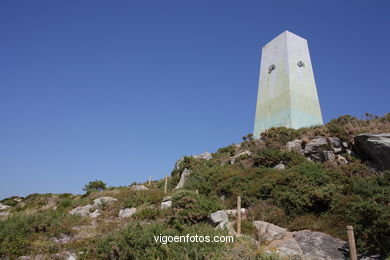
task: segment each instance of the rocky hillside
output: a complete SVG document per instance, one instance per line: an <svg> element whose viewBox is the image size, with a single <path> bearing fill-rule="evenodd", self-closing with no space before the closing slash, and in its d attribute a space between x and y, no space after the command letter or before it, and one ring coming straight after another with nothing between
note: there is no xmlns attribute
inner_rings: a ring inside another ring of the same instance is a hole
<svg viewBox="0 0 390 260"><path fill-rule="evenodd" d="M295 130L283 128L275 128L263 133L260 140L254 140L251 135L243 137L243 142L224 147L213 153L206 153L195 156L186 156L178 160L168 180L168 191L164 194L164 179L145 183L137 183L121 187L106 187L102 181L91 181L85 188L86 193L82 195L64 194L33 194L26 197L11 197L0 201L0 259L269 259L344 259L348 254L345 225L353 225L358 249L361 259L384 259L390 255L390 113L382 117L368 116L363 120L348 116L343 116L323 126ZM235 235L235 243L156 243L153 237L160 235ZM237 195L242 197L242 235L238 236L235 231L236 201Z"/></svg>

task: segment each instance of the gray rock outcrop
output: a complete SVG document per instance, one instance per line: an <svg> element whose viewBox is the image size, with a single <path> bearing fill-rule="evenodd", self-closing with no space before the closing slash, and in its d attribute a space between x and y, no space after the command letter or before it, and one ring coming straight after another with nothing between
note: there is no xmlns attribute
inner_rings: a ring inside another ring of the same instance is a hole
<svg viewBox="0 0 390 260"><path fill-rule="evenodd" d="M191 172L189 169L185 168L181 174L179 182L175 188L175 189L179 189L184 187L185 183L187 177L190 176Z"/></svg>
<svg viewBox="0 0 390 260"><path fill-rule="evenodd" d="M307 155L308 154L315 154L322 151L322 150L326 150L327 147L328 149L328 140L324 137L319 137L312 139L310 142L305 145L304 153Z"/></svg>
<svg viewBox="0 0 390 260"><path fill-rule="evenodd" d="M345 143L345 145L339 138L333 137L326 138L324 137L317 137L313 139L308 143L307 143L304 149L304 155L309 159L314 161L321 162L329 161L334 164L345 164L349 162L343 157L339 154L348 151L345 146L349 146Z"/></svg>
<svg viewBox="0 0 390 260"><path fill-rule="evenodd" d="M286 234L287 230L286 228L282 228L270 223L262 221L253 221L253 224L256 228L260 238L263 241L269 241L281 239Z"/></svg>
<svg viewBox="0 0 390 260"><path fill-rule="evenodd" d="M220 210L210 214L210 218L213 223L216 224L217 224L217 228L224 229L229 219L228 220L228 215L224 210Z"/></svg>
<svg viewBox="0 0 390 260"><path fill-rule="evenodd" d="M109 204L117 201L117 199L112 197L100 197L96 199L95 198L93 205L95 207L97 207L104 204Z"/></svg>
<svg viewBox="0 0 390 260"><path fill-rule="evenodd" d="M4 210L10 208L10 206L2 204L1 202L0 205L0 210Z"/></svg>
<svg viewBox="0 0 390 260"><path fill-rule="evenodd" d="M62 233L56 237L51 239L52 241L56 243L61 244L70 243L68 242L72 241L72 237L71 236L67 234Z"/></svg>
<svg viewBox="0 0 390 260"><path fill-rule="evenodd" d="M161 204L160 208L163 209L167 209L171 207L172 205L172 201L168 200L170 201L163 201Z"/></svg>
<svg viewBox="0 0 390 260"><path fill-rule="evenodd" d="M235 209L231 209L233 210L224 210L226 213L227 214L230 216L231 216L235 217L237 213L237 210ZM246 210L245 208L241 208L240 211L241 211L241 215L244 216L246 214Z"/></svg>
<svg viewBox="0 0 390 260"><path fill-rule="evenodd" d="M164 197L162 202L160 206L161 209L167 209L171 207L172 205L172 196L167 196L165 197Z"/></svg>
<svg viewBox="0 0 390 260"><path fill-rule="evenodd" d="M100 210L96 209L99 207L105 204L110 204L117 201L117 199L112 197L99 197L93 201L93 204L88 204L84 206L78 206L75 208L69 211L68 213L72 215L78 215L82 217L86 217L87 216L95 218L99 216L100 214Z"/></svg>
<svg viewBox="0 0 390 260"><path fill-rule="evenodd" d="M313 259L340 260L344 259L344 255L346 254L345 248L347 247L347 242L332 237L324 233L320 232L315 232L308 230L303 230L295 233L294 238L298 244L302 251L304 259Z"/></svg>
<svg viewBox="0 0 390 260"><path fill-rule="evenodd" d="M229 158L230 162L230 164L234 164L237 159L241 157L246 155L250 157L251 155L252 157L252 152L248 151L250 150L246 150L244 151L243 151Z"/></svg>
<svg viewBox="0 0 390 260"><path fill-rule="evenodd" d="M10 213L8 212L0 212L0 219L7 219L10 215Z"/></svg>
<svg viewBox="0 0 390 260"><path fill-rule="evenodd" d="M149 190L150 189L143 185L133 185L135 186L131 186L131 189L135 191L145 190Z"/></svg>
<svg viewBox="0 0 390 260"><path fill-rule="evenodd" d="M89 217L96 218L99 216L100 216L100 211L101 210L97 209L96 210L90 213L89 216Z"/></svg>
<svg viewBox="0 0 390 260"><path fill-rule="evenodd" d="M363 134L359 135L354 138L354 148L358 156L365 160L369 161L373 163L375 167L381 170L390 170L390 133L385 133L383 134Z"/></svg>
<svg viewBox="0 0 390 260"><path fill-rule="evenodd" d="M339 153L343 151L343 146L342 141L338 138L333 137L329 137L328 140L331 147L334 153Z"/></svg>
<svg viewBox="0 0 390 260"><path fill-rule="evenodd" d="M77 260L77 258L76 254L68 251L65 251L58 253L52 256L53 258L51 259L66 260Z"/></svg>
<svg viewBox="0 0 390 260"><path fill-rule="evenodd" d="M303 141L298 139L295 139L295 140L287 142L286 146L287 150L291 152L292 151L296 152L303 155L304 153L304 151L302 147L303 145Z"/></svg>
<svg viewBox="0 0 390 260"><path fill-rule="evenodd" d="M261 221L254 221L253 223L257 230L258 230L259 242L268 242L265 248L266 252L275 251L284 256L296 256L300 259L311 260L315 259L318 260L340 260L345 259L345 256L348 255L347 246L346 242L336 238L334 238L324 233L307 230L303 230L295 232L288 232L287 229L279 227L270 223Z"/></svg>
<svg viewBox="0 0 390 260"><path fill-rule="evenodd" d="M69 211L69 214L73 215L77 215L83 217L89 216L90 212L95 209L95 206L91 205L92 204L88 204L84 206L78 206L75 208Z"/></svg>
<svg viewBox="0 0 390 260"><path fill-rule="evenodd" d="M119 217L122 218L128 218L132 216L132 215L136 213L137 209L133 207L132 208L128 208L120 210L119 213Z"/></svg>
<svg viewBox="0 0 390 260"><path fill-rule="evenodd" d="M197 155L191 156L189 156L195 158L193 159L198 159L209 160L213 158L211 153L207 152ZM175 167L174 169L177 170L180 168L180 164L184 161L184 157L181 157L177 162L176 160Z"/></svg>
<svg viewBox="0 0 390 260"><path fill-rule="evenodd" d="M286 166L281 162L280 162L272 168L282 170L286 168Z"/></svg>
<svg viewBox="0 0 390 260"><path fill-rule="evenodd" d="M198 159L208 160L212 159L212 154L208 152L203 153L198 155L194 155L193 158Z"/></svg>

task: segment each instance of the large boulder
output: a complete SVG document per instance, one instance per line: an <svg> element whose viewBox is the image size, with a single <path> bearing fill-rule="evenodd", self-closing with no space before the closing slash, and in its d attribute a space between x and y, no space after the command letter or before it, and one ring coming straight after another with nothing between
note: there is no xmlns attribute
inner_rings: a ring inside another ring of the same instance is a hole
<svg viewBox="0 0 390 260"><path fill-rule="evenodd" d="M213 158L211 153L207 152L197 155L191 156L189 156L195 158L193 159L198 159L209 160ZM182 157L177 161L176 161L174 169L177 170L180 168L180 164L184 161L184 157Z"/></svg>
<svg viewBox="0 0 390 260"><path fill-rule="evenodd" d="M181 157L180 159L176 161L174 169L177 170L179 169L180 165L184 160L184 157Z"/></svg>
<svg viewBox="0 0 390 260"><path fill-rule="evenodd" d="M89 214L89 217L96 218L99 216L100 216L101 213L99 209L95 209L94 211Z"/></svg>
<svg viewBox="0 0 390 260"><path fill-rule="evenodd" d="M306 144L304 152L307 156L309 154L313 154L323 151L321 150L325 150L329 147L328 140L324 137L318 137L313 139L308 143Z"/></svg>
<svg viewBox="0 0 390 260"><path fill-rule="evenodd" d="M208 152L203 153L198 155L193 156L193 158L198 159L208 160L212 159L212 154Z"/></svg>
<svg viewBox="0 0 390 260"><path fill-rule="evenodd" d="M92 204L88 204L84 206L79 206L69 211L69 214L73 215L77 215L83 217L89 216L90 212L95 209L95 206L91 205Z"/></svg>
<svg viewBox="0 0 390 260"><path fill-rule="evenodd" d="M257 230L259 236L261 240L266 241L270 241L280 239L282 239L285 234L286 234L287 230L286 228L282 228L271 223L266 222L262 221L253 221L253 224Z"/></svg>
<svg viewBox="0 0 390 260"><path fill-rule="evenodd" d="M10 206L2 204L1 202L0 205L0 210L4 210L10 208Z"/></svg>
<svg viewBox="0 0 390 260"><path fill-rule="evenodd" d="M287 232L282 239L273 241L269 244L267 245L266 250L270 250L275 249L280 254L284 256L302 256L303 254L301 249L296 241L293 236L295 232Z"/></svg>
<svg viewBox="0 0 390 260"><path fill-rule="evenodd" d="M334 153L338 153L342 152L344 147L343 148L343 144L342 142L339 138L333 137L329 137L328 140L331 147Z"/></svg>
<svg viewBox="0 0 390 260"><path fill-rule="evenodd" d="M133 185L135 186L131 186L131 189L135 191L145 190L149 190L150 189L143 185Z"/></svg>
<svg viewBox="0 0 390 260"><path fill-rule="evenodd" d="M119 213L119 217L122 218L128 218L132 216L132 215L136 213L137 209L133 207L132 208L128 208L120 210Z"/></svg>
<svg viewBox="0 0 390 260"><path fill-rule="evenodd" d="M51 240L56 243L61 244L63 244L68 243L72 241L72 236L69 235L64 233L60 233L58 236L50 239Z"/></svg>
<svg viewBox="0 0 390 260"><path fill-rule="evenodd" d="M10 215L10 213L8 212L0 212L0 220L4 220L8 218Z"/></svg>
<svg viewBox="0 0 390 260"><path fill-rule="evenodd" d="M237 213L237 210L235 209L231 209L233 210L223 210L230 216L231 216L235 217ZM245 208L241 208L240 211L242 216L246 214L246 210Z"/></svg>
<svg viewBox="0 0 390 260"><path fill-rule="evenodd" d="M100 197L96 199L95 198L93 205L93 206L97 207L104 204L110 204L117 201L117 199L112 197Z"/></svg>
<svg viewBox="0 0 390 260"><path fill-rule="evenodd" d="M337 164L336 157L337 159L337 153L341 153L344 149L341 141L339 138L332 137L328 138L322 137L316 137L306 144L304 152L305 156L312 160L322 162L329 161L333 163L333 164Z"/></svg>
<svg viewBox="0 0 390 260"><path fill-rule="evenodd" d="M220 210L210 214L210 218L213 223L216 224L217 224L217 228L221 228L221 229L225 228L226 225L229 219L228 220L228 215L224 210Z"/></svg>
<svg viewBox="0 0 390 260"><path fill-rule="evenodd" d="M68 251L65 251L58 253L54 255L53 255L51 259L64 260L77 260L77 258L76 254Z"/></svg>
<svg viewBox="0 0 390 260"><path fill-rule="evenodd" d="M304 230L295 232L294 237L302 251L303 257L305 259L312 259L335 260L340 260L345 259L347 244L346 242L336 238L334 238L324 233L319 232L315 232L308 230Z"/></svg>
<svg viewBox="0 0 390 260"><path fill-rule="evenodd" d="M286 166L281 162L280 162L272 168L280 170L282 170L286 168Z"/></svg>
<svg viewBox="0 0 390 260"><path fill-rule="evenodd" d="M304 153L304 151L302 147L303 143L303 141L298 139L295 139L295 140L287 142L286 146L287 150L291 152L292 151L296 152L303 155Z"/></svg>
<svg viewBox="0 0 390 260"><path fill-rule="evenodd" d="M175 188L175 189L179 189L184 187L185 183L187 177L190 176L191 172L189 169L185 168L181 174L179 182Z"/></svg>
<svg viewBox="0 0 390 260"><path fill-rule="evenodd" d="M363 160L367 160L372 162L377 169L384 170L390 170L390 133L386 133L382 134L363 134L359 135L354 138L354 147L356 154L360 156Z"/></svg>
<svg viewBox="0 0 390 260"><path fill-rule="evenodd" d="M252 152L248 151L250 150L246 150L244 151L243 151L229 158L230 162L230 164L234 164L236 160L240 158L241 157L245 156L249 157L252 156Z"/></svg>
<svg viewBox="0 0 390 260"><path fill-rule="evenodd" d="M172 207L172 201L170 200L168 201L163 201L161 204L160 208L163 209L167 209L171 207Z"/></svg>

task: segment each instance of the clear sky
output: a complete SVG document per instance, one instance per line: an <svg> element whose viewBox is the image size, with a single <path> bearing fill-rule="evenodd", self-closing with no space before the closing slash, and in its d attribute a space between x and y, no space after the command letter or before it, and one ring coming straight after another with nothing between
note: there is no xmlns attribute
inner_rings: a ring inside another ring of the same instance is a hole
<svg viewBox="0 0 390 260"><path fill-rule="evenodd" d="M37 193L82 193L81 189L89 180L100 179L112 186L128 185L134 181L145 181L149 177L160 178L171 171L176 160L182 156L214 151L218 148L240 141L242 136L253 131L261 51L262 46L286 29L308 39L324 122L347 113L360 117L366 112L381 115L390 111L390 65L390 1L311 1L277 1L273 0L263 1L169 1L51 1L0 1L0 197Z"/></svg>

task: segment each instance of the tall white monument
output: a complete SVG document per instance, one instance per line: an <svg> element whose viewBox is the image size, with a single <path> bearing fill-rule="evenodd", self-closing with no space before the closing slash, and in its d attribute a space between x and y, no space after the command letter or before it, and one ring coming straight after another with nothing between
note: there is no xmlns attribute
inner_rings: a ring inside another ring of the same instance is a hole
<svg viewBox="0 0 390 260"><path fill-rule="evenodd" d="M323 123L310 56L306 39L287 31L285 31L263 47L261 60L259 86L258 92L256 112L254 132L254 137L259 138L261 133L272 127L278 127L282 126L294 129L316 125L322 125Z"/></svg>

